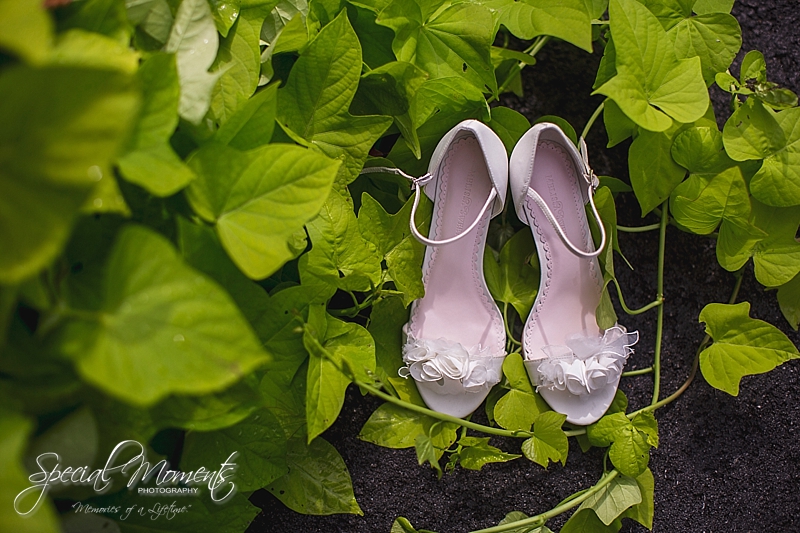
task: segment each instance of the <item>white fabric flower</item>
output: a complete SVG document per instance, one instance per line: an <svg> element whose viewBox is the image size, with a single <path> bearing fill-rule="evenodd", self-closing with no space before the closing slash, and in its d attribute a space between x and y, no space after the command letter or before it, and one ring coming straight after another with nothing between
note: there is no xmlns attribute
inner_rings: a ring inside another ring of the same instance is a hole
<svg viewBox="0 0 800 533"><path fill-rule="evenodd" d="M548 357L539 364L536 370L537 389L541 387L553 390L565 390L574 395L585 395L600 389L617 380L628 357L633 351L631 347L638 342L638 332L628 333L624 327L617 325L605 331L602 337L587 337L576 335L569 337L566 341L566 346L560 345L545 346L542 350Z"/></svg>
<svg viewBox="0 0 800 533"><path fill-rule="evenodd" d="M400 368L397 374L405 378L409 376L420 382L436 382L442 386L441 394L458 394L464 391L477 393L485 391L500 381L500 373L504 354L495 357L479 345L468 349L459 343L449 341L445 339L416 339L406 331L407 341L403 348L403 359L407 366Z"/></svg>

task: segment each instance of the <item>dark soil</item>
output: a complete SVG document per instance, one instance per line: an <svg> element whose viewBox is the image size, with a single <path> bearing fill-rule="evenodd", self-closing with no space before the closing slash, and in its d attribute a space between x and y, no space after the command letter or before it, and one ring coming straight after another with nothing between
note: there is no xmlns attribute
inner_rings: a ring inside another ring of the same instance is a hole
<svg viewBox="0 0 800 533"><path fill-rule="evenodd" d="M700 374L681 399L657 411L661 446L652 452L650 465L655 477L655 532L799 532L800 522L800 361L792 361L765 375L744 378L738 398L709 387ZM415 527L445 533L461 533L498 524L507 512L519 510L531 515L548 510L570 494L595 483L601 473L602 453L595 448L583 455L573 438L566 467L552 464L547 471L523 459L504 464L487 465L480 473L459 469L438 481L432 469L418 466L413 449L391 451L357 440L358 431L381 402L350 389L338 422L324 435L341 453L351 473L355 494L365 516L304 516L289 510L263 490L250 499L263 510L248 531L255 533L389 533L394 518L405 515ZM713 241L669 228L667 238L666 298L662 374L662 397L676 390L686 378L696 349L704 334L697 315L706 303L728 301L735 278L716 264ZM549 43L537 57L537 65L524 71L525 98L506 97L502 103L518 110L532 120L547 113L561 115L580 129L602 98L588 97L601 52L589 55L562 43ZM742 25L744 45L731 71L736 72L743 53L756 48L765 54L770 80L800 92L800 5L796 0L738 0L732 12ZM620 234L621 248L636 270L616 268L629 305L636 308L654 299L658 234ZM754 279L751 267L746 273L739 300L752 302L751 316L779 326L798 345L800 336L789 328L778 307L774 291L765 291ZM610 150L600 121L587 138L594 168L600 173L627 179L627 142ZM639 329L642 340L626 369L650 366L655 332L655 312L620 319L631 329ZM648 404L652 390L652 376L626 377L621 386L634 409ZM620 224L633 225L654 222L652 215L642 222L634 197L624 194L618 198ZM726 94L714 93L715 108L721 125L728 114ZM519 453L519 441L494 438L491 443L506 451ZM642 527L627 520L623 532L646 531ZM547 524L556 531L567 518L561 516ZM485 414L478 412L474 420L486 423Z"/></svg>

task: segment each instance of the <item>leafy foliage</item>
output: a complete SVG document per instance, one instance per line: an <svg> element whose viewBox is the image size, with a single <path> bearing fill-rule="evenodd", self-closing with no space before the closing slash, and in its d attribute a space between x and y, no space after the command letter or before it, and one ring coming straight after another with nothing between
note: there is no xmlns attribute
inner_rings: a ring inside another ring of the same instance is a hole
<svg viewBox="0 0 800 533"><path fill-rule="evenodd" d="M0 1L0 319L0 502L0 530L55 531L61 528L51 500L29 520L20 519L9 502L25 485L23 458L64 441L79 443L63 453L93 466L122 439L138 438L148 447L168 433L182 469L215 463L238 450L238 495L221 507L196 497L193 510L169 523L170 531L244 531L258 510L246 500L252 490L267 489L294 511L312 514L361 513L343 457L323 437L340 413L350 383L385 399L358 435L363 441L393 448L415 448L419 464L428 463L440 474L459 466L474 470L523 457L540 465L567 461L569 435L580 434L536 394L523 364L521 342L513 337L537 298L539 273L531 233L507 212L493 221L483 265L489 290L503 310L510 333L502 380L485 404L492 427L472 423L470 430L521 438L522 455L505 452L453 420L427 410L413 382L397 376L409 304L425 293L420 266L425 251L408 229L412 190L403 179L360 172L367 165L392 165L421 176L440 137L461 120L478 117L497 132L509 152L531 123L514 110L491 104L509 91L522 95L520 71L551 38L560 39L588 52L605 47L594 90L605 97L602 114L610 147L632 137L629 153L630 184L604 176L595 197L610 239L601 259L605 285L616 284L614 256L619 250L614 195L633 191L644 215L657 209L680 229L716 239L716 257L725 269L738 272L752 259L756 280L775 291L785 318L796 330L800 314L800 115L796 95L768 79L765 58L755 50L745 55L738 78L727 70L741 45L741 29L730 13L732 0L468 0L279 0L89 0L52 7L20 0ZM562 531L618 531L625 517L652 528L654 481L648 466L650 448L658 445L657 423L650 409L630 414L621 392L607 414L578 438L582 447L605 446L617 477L586 492ZM698 357L709 384L736 395L742 378L798 357L797 348L774 326L749 317L748 303L708 305L700 315L713 341ZM708 88L713 82L730 94L734 111L721 131L709 105ZM596 315L602 328L617 322L614 307L606 292ZM416 223L426 233L432 205L423 197ZM130 502L131 494L123 490L95 500L110 505ZM156 530L138 519L116 522L122 531ZM538 117L557 124L578 144L574 128L560 117ZM405 518L397 518L392 532L416 532ZM551 531L535 520L516 531ZM508 49L509 34L524 42L525 50ZM88 498L78 490L56 494L57 498ZM501 525L529 519L512 511Z"/></svg>

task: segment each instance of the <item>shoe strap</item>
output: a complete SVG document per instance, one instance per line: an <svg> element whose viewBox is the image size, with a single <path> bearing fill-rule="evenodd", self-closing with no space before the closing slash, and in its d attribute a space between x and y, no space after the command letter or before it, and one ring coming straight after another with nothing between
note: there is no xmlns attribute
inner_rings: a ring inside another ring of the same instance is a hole
<svg viewBox="0 0 800 533"><path fill-rule="evenodd" d="M583 251L571 242L567 236L565 230L561 227L556 218L543 198L533 189L528 186L527 196L532 199L541 210L556 232L562 241L572 253L580 257L587 258L594 258L601 254L606 245L607 237L605 229L595 204L594 201L594 194L599 184L599 180L589 165L586 145L582 137L580 140L580 153L584 167L583 172L583 177L588 185L588 197L591 210L599 228L601 235L601 242L599 246L595 251L589 252Z"/></svg>
<svg viewBox="0 0 800 533"><path fill-rule="evenodd" d="M410 215L409 225L411 232L417 240L428 246L439 246L449 244L462 238L468 234L480 223L488 209L492 206L497 194L496 188L492 188L489 197L475 219L470 226L456 236L442 240L432 240L422 235L416 226L415 219L422 192L421 187L425 185L434 178L429 172L419 177L414 177L397 168L389 167L366 167L359 174L378 173L388 173L404 177L412 182L412 188L415 192L415 194Z"/></svg>

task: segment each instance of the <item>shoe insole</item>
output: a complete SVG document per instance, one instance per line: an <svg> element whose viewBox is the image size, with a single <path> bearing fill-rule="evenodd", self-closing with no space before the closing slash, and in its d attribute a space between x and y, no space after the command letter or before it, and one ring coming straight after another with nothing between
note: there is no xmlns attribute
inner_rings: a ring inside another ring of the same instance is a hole
<svg viewBox="0 0 800 533"><path fill-rule="evenodd" d="M426 252L426 270L423 274L426 289L424 297L416 301L411 320L412 331L418 338L437 339L441 338L460 343L467 349L474 346L491 347L494 354L504 354L504 344L502 320L485 284L483 273L483 253L487 228L491 215L491 209L487 209L478 225L462 238L452 243L428 248ZM473 223L491 193L492 184L481 148L474 137L465 137L452 144L442 164L436 195L430 239L443 240L461 233Z"/></svg>
<svg viewBox="0 0 800 533"><path fill-rule="evenodd" d="M566 338L572 335L599 336L600 332L596 322L596 309L600 299L602 287L602 276L596 258L580 258L567 248L541 210L530 197L526 197L524 207L535 241L542 271L542 279L533 310L524 327L523 346L527 360L535 360L547 357L541 348L550 345L564 345ZM540 140L537 147L530 185L545 201L571 242L587 252L594 250L584 208L584 197L579 187L585 187L583 179L579 178L571 156L560 144L547 140Z"/></svg>

